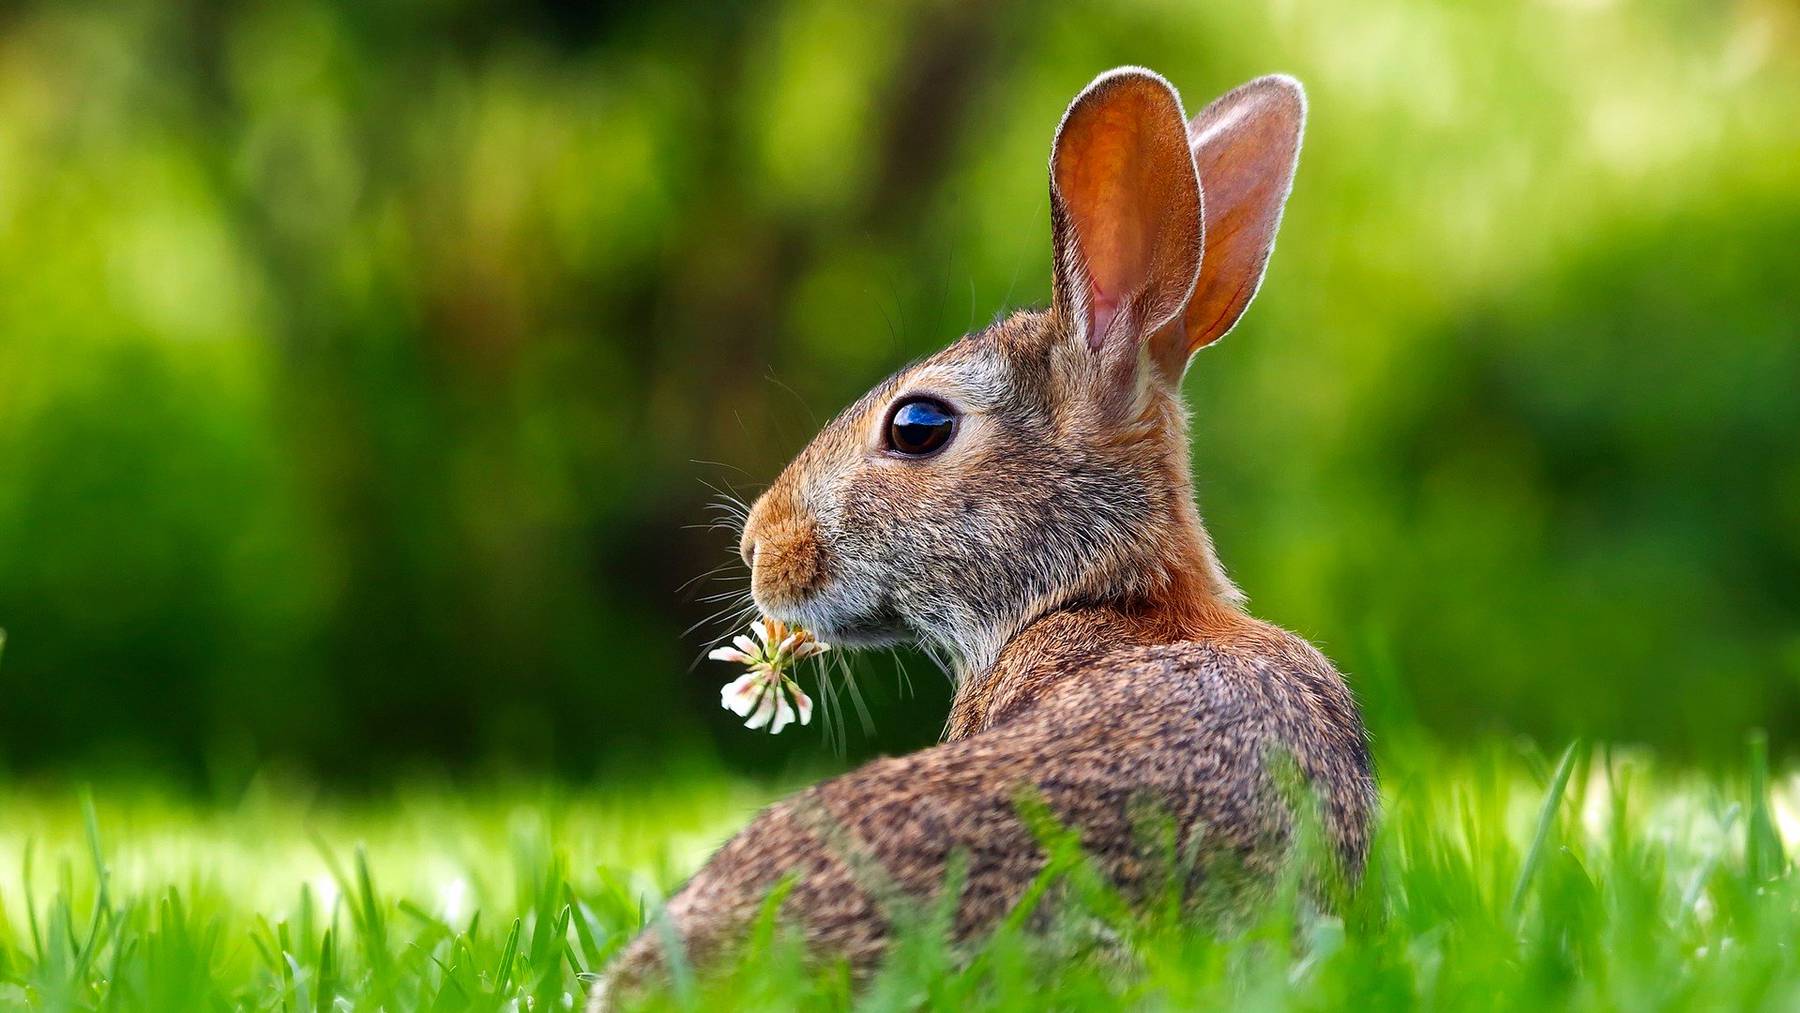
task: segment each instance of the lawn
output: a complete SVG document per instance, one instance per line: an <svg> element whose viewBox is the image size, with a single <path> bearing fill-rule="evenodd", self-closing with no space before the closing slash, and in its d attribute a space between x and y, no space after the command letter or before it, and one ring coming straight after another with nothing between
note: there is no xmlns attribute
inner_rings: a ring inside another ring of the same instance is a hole
<svg viewBox="0 0 1800 1013"><path fill-rule="evenodd" d="M1643 751L1573 748L1554 757L1514 742L1457 751L1388 744L1384 766L1385 818L1364 885L1336 914L1319 914L1289 882L1252 923L1221 934L1183 920L1172 903L1125 909L1053 832L1047 839L1057 890L1085 930L1044 941L1007 926L972 954L945 946L938 912L923 911L877 980L853 995L841 967L804 968L793 947L765 923L736 969L708 980L684 974L660 1001L677 1007L1058 1008L1365 1008L1800 1008L1800 882L1788 860L1800 832L1800 773L1770 773L1755 739L1736 770L1708 774L1664 767ZM54 1009L557 1009L579 1004L583 973L598 967L706 852L782 789L700 771L602 791L534 784L494 784L472 791L431 783L352 800L265 778L225 805L119 782L80 788L0 785L0 1006Z"/></svg>

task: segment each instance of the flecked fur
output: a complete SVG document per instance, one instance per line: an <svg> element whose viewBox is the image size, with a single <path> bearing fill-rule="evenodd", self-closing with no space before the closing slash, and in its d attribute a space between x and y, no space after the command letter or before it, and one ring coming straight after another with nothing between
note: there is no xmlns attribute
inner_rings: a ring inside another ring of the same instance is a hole
<svg viewBox="0 0 1800 1013"><path fill-rule="evenodd" d="M1359 711L1341 675L1306 641L1248 616L1217 558L1192 499L1185 409L1150 336L1163 320L1138 321L1138 341L1118 349L1117 326L1095 335L1083 309L1081 252L1053 182L1058 297L1049 310L1017 313L894 375L830 422L752 508L742 542L760 607L847 646L919 641L950 658L958 686L942 744L908 756L878 760L765 809L674 896L662 915L689 960L702 968L727 956L777 881L794 877L781 916L821 955L845 957L860 976L879 964L894 925L894 904L927 902L941 892L953 854L967 860L955 925L962 938L977 938L1011 908L1046 860L1017 808L1022 795L1039 797L1129 895L1151 866L1133 816L1147 799L1172 816L1180 836L1266 880L1287 854L1293 817L1273 765L1286 756L1321 802L1325 829L1343 869L1355 878L1366 855L1377 794ZM881 450L890 408L913 393L936 396L960 412L959 429L942 454L926 460L899 459ZM669 931L651 929L621 952L590 1002L595 1011L661 973ZM1165 81L1128 69L1103 76L1072 106L1136 88L1132 115L1185 117ZM1254 261L1255 277L1194 278L1173 267L1160 291L1200 292L1222 284L1255 291L1280 207L1275 207L1260 251L1224 249L1224 262ZM1287 79L1262 79L1232 93L1278 103L1298 88ZM1211 333L1176 331L1184 352L1209 342L1236 320L1235 313ZM1286 169L1290 175L1300 119L1294 116Z"/></svg>

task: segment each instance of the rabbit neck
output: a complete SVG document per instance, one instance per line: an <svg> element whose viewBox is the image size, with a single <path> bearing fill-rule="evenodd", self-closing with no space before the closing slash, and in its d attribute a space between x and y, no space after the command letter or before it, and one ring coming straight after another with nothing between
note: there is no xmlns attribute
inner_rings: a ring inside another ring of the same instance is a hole
<svg viewBox="0 0 1800 1013"><path fill-rule="evenodd" d="M1210 545L1195 540L1182 560L1172 560L1151 590L1100 602L1084 601L1049 610L1024 624L980 670L959 672L957 692L945 730L945 740L955 740L1000 724L1056 683L1077 677L1101 655L1121 649L1224 638L1252 620L1238 607L1238 597L1219 594L1217 587L1222 575L1211 561Z"/></svg>
<svg viewBox="0 0 1800 1013"><path fill-rule="evenodd" d="M1084 580L1039 600L1036 607L1023 610L1014 623L1003 624L964 641L953 653L957 690L945 736L954 739L991 726L1052 683L1075 674L1100 654L1113 649L1215 639L1249 619L1241 610L1243 595L1226 575L1200 517L1192 491L1186 410L1176 389L1152 389L1134 428L1136 436L1121 443L1135 450L1121 457L1121 468L1141 475L1147 488L1159 491L1167 514L1143 531L1133 551L1087 574Z"/></svg>

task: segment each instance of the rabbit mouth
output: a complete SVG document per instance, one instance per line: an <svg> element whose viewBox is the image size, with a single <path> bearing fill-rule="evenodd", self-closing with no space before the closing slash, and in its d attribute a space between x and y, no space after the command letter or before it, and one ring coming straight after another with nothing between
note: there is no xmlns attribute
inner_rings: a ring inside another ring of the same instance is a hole
<svg viewBox="0 0 1800 1013"><path fill-rule="evenodd" d="M883 603L868 607L859 607L855 604L836 600L828 593L812 595L799 602L784 603L764 610L767 616L808 629L821 640L844 648L886 648L913 641L917 637L909 625L893 610Z"/></svg>
<svg viewBox="0 0 1800 1013"><path fill-rule="evenodd" d="M861 622L830 628L829 642L848 648L888 648L911 642L915 638L909 629L896 620L892 622Z"/></svg>

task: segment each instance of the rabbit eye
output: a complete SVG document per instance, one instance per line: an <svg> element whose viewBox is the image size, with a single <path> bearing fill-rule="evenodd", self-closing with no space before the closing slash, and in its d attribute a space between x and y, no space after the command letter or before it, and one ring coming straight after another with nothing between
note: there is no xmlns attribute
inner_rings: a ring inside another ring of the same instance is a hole
<svg viewBox="0 0 1800 1013"><path fill-rule="evenodd" d="M888 449L896 455L914 458L929 456L944 448L955 431L957 414L942 402L929 398L912 398L899 403L890 414L886 436Z"/></svg>

